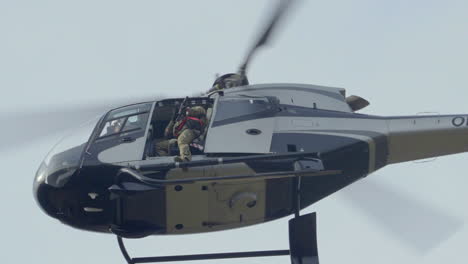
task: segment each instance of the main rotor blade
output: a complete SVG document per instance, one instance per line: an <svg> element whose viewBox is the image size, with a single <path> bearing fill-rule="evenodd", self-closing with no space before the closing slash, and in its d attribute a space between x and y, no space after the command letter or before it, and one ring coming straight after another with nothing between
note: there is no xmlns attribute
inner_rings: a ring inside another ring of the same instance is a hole
<svg viewBox="0 0 468 264"><path fill-rule="evenodd" d="M459 219L421 200L419 200L400 190L397 190L388 185L384 185L377 179L371 178L367 178L352 185L340 192L343 197L375 221L394 237L398 239L404 244L423 254L427 253L434 248L448 239L453 235L463 226L463 222Z"/></svg>
<svg viewBox="0 0 468 264"><path fill-rule="evenodd" d="M110 109L129 104L139 102L143 102L157 99L154 96L153 98L145 98L123 99L110 100L97 103L88 104L66 107L59 107L47 109L32 109L27 112L21 113L4 113L0 114L0 124L2 124L2 128L0 131L0 151L6 151L39 141L50 135L67 130L76 128L85 122L99 115L103 115Z"/></svg>
<svg viewBox="0 0 468 264"><path fill-rule="evenodd" d="M239 74L244 75L247 69L248 65L254 54L259 48L267 44L275 29L287 10L292 4L295 0L280 0L277 7L275 11L271 16L271 19L255 44L249 51L246 57L241 65L239 69Z"/></svg>

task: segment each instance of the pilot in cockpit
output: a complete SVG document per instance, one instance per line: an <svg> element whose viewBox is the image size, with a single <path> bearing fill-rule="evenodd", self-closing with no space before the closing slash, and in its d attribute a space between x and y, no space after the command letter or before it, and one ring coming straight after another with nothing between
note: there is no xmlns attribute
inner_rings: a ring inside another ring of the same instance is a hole
<svg viewBox="0 0 468 264"><path fill-rule="evenodd" d="M116 119L118 120L115 120L111 122L111 126L115 133L120 131L121 127L122 127L122 123L120 119Z"/></svg>

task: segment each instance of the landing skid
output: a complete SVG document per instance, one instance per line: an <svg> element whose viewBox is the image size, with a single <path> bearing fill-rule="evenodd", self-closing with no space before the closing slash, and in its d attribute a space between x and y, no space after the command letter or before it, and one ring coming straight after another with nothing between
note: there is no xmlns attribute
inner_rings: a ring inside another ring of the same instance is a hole
<svg viewBox="0 0 468 264"><path fill-rule="evenodd" d="M119 247L128 264L165 262L178 261L205 260L239 258L260 257L281 256L290 255L292 264L319 264L317 242L316 213L312 213L300 216L301 200L301 178L300 174L296 173L295 180L295 190L293 194L295 217L289 221L289 238L290 250L284 250L257 251L247 252L237 252L221 253L205 254L185 255L167 256L131 258L126 249L122 237L117 236ZM298 171L304 170L300 164L296 164L300 167L294 168Z"/></svg>
<svg viewBox="0 0 468 264"><path fill-rule="evenodd" d="M292 264L319 264L318 257L316 237L316 230L315 226L316 220L316 213L312 213L290 219L289 224L290 250L284 250L257 251L245 252L235 252L206 254L184 255L169 256L143 257L131 258L126 249L122 237L117 236L119 247L124 257L128 264L147 263L169 262L176 261L206 260L240 258L261 257L281 256L290 255Z"/></svg>
<svg viewBox="0 0 468 264"><path fill-rule="evenodd" d="M149 257L131 258L128 254L124 245L122 237L117 237L120 248L128 264L147 263L167 262L176 261L206 260L222 259L237 258L260 257L277 256L290 255L290 251L288 250L257 251L251 252L233 252L225 253L205 254L185 255L169 256Z"/></svg>

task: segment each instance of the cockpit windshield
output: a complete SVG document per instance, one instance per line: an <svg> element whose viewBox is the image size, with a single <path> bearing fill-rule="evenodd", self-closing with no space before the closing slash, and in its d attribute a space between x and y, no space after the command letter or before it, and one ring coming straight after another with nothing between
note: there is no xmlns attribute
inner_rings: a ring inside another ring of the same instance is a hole
<svg viewBox="0 0 468 264"><path fill-rule="evenodd" d="M67 178L73 174L80 165L80 159L84 149L100 117L100 115L74 129L71 133L63 138L53 147L44 160L37 174L43 176L46 183L57 187L65 184Z"/></svg>

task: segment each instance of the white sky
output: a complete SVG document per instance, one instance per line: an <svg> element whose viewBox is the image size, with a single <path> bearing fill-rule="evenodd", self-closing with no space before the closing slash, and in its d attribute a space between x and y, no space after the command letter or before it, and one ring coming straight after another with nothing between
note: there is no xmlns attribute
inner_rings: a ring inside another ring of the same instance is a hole
<svg viewBox="0 0 468 264"><path fill-rule="evenodd" d="M215 74L235 71L266 15L266 11L273 6L274 0L201 1L166 1L150 0L128 1L0 0L0 115L14 119L20 111L42 111L68 105L75 106L118 98L164 95L182 96L209 89ZM358 94L372 103L363 113L383 115L401 115L427 111L445 113L467 113L468 83L468 2L461 0L393 0L330 0L326 1L302 1L276 35L271 46L258 53L250 67L249 78L252 83L287 82L319 84L346 88L348 94ZM3 171L4 187L0 195L2 234L0 240L0 259L7 263L124 263L113 236L80 231L61 224L43 214L35 204L31 192L34 173L46 153L58 139L60 132L38 141L0 151L0 161ZM468 230L462 225L457 232L428 252L422 253L402 242L353 204L346 191L332 196L307 209L306 212L318 211L319 231L319 247L321 263L468 263ZM468 155L462 154L423 164L406 163L385 168L365 181L387 184L464 222L468 220L465 163ZM231 231L189 236L155 237L130 243L130 250L135 256L287 248L287 219L267 224ZM287 258L260 258L249 260L229 260L222 263L289 263ZM15 127L4 121L2 130L11 132ZM26 135L25 142L34 138L34 125ZM393 208L388 208L389 217L406 217L392 215ZM371 194L367 199L379 201ZM405 204L394 204L403 209Z"/></svg>

